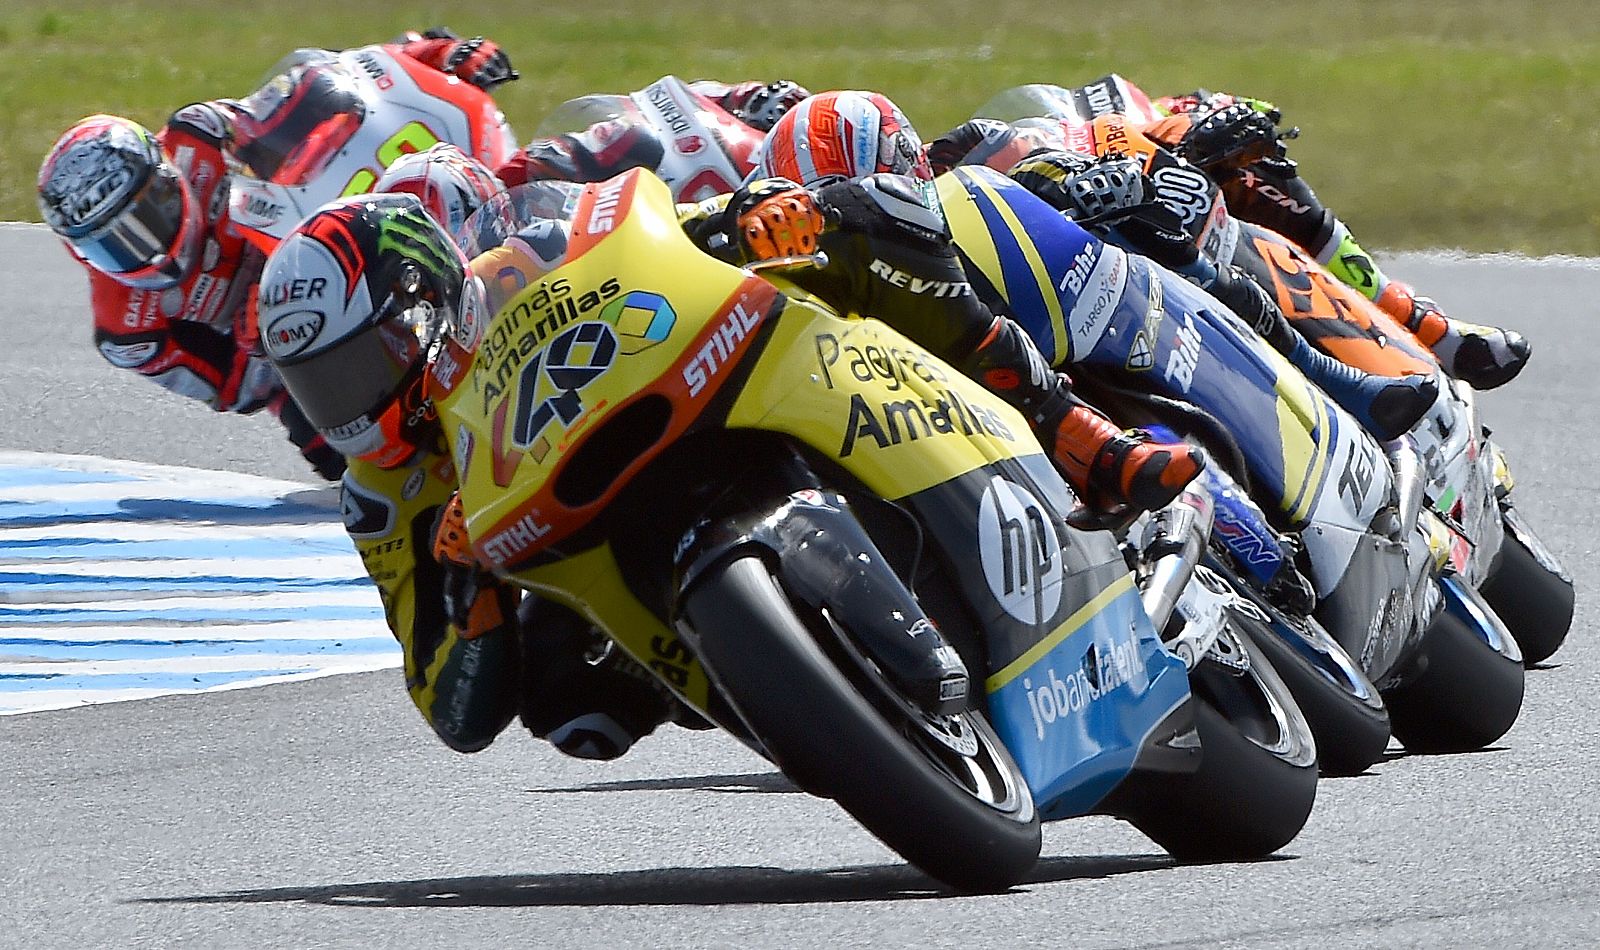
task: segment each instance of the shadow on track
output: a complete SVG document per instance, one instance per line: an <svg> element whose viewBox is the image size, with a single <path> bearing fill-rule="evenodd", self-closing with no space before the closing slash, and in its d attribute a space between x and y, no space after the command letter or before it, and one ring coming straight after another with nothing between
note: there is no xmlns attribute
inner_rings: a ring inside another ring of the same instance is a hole
<svg viewBox="0 0 1600 950"><path fill-rule="evenodd" d="M526 790L531 794L555 794L654 791L704 791L733 794L764 793L782 793L803 794L795 784L779 772L768 772L678 777L669 778L625 780L589 783L567 787L533 788Z"/></svg>
<svg viewBox="0 0 1600 950"><path fill-rule="evenodd" d="M696 906L831 903L938 899L957 895L907 865L881 865L803 871L764 867L669 868L620 872L483 876L254 889L207 895L139 899L131 903L176 904L282 903L300 902L345 907L421 908L579 906ZM1165 855L1056 857L1042 859L1021 886L1093 879L1173 868L1176 863Z"/></svg>

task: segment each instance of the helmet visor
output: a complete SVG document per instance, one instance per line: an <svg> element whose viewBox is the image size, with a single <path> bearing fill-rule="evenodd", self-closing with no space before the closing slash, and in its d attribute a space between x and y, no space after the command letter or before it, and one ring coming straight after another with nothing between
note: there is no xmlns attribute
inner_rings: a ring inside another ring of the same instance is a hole
<svg viewBox="0 0 1600 950"><path fill-rule="evenodd" d="M195 239L198 223L190 210L186 183L174 169L162 163L143 189L109 222L87 234L66 238L78 255L90 265L132 286L151 288L171 286L182 279L190 263L188 249Z"/></svg>
<svg viewBox="0 0 1600 950"><path fill-rule="evenodd" d="M277 365L285 385L308 419L334 447L348 456L370 453L382 436L376 423L420 358L422 343L407 321L387 321L355 335L304 361Z"/></svg>

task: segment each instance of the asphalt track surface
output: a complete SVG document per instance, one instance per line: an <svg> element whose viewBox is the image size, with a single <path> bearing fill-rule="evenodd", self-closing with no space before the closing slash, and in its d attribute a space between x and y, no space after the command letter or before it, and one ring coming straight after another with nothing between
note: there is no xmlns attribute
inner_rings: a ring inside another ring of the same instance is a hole
<svg viewBox="0 0 1600 950"><path fill-rule="evenodd" d="M1092 818L1046 826L1044 857L1028 880L1004 895L953 896L906 866L829 803L802 795L754 755L719 735L666 730L614 764L577 763L512 730L478 756L451 754L424 729L393 670L213 694L140 701L0 718L0 947L378 947L1027 946L1050 947L1591 947L1600 931L1600 781L1591 740L1600 717L1599 576L1595 440L1599 269L1587 262L1394 256L1385 265L1430 290L1461 316L1514 324L1535 340L1536 357L1524 379L1483 397L1488 419L1511 458L1523 510L1576 578L1579 604L1571 641L1546 667L1530 672L1523 716L1499 745L1475 754L1426 757L1392 753L1362 777L1323 781L1309 826L1276 858L1255 863L1179 867L1128 825ZM0 224L0 275L11 303L0 316L0 445L307 479L308 473L269 419L216 417L104 363L90 345L82 277L37 229Z"/></svg>

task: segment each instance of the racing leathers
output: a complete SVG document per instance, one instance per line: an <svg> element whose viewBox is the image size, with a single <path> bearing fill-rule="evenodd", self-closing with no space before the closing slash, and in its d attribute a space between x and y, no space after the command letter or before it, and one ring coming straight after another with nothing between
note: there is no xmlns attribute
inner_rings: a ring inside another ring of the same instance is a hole
<svg viewBox="0 0 1600 950"><path fill-rule="evenodd" d="M1239 217L1279 232L1310 253L1341 281L1361 292L1412 332L1434 352L1447 372L1479 388L1494 388L1518 375L1532 353L1528 341L1513 330L1467 323L1446 316L1434 300L1417 294L1409 285L1389 278L1331 209L1326 207L1299 173L1297 163L1288 158L1282 140L1299 135L1297 127L1279 131L1280 113L1270 102L1199 90L1187 95L1157 99L1158 106L1171 114L1145 130L1205 170L1222 188L1231 211Z"/></svg>
<svg viewBox="0 0 1600 950"><path fill-rule="evenodd" d="M1052 370L1030 337L1011 318L997 316L970 285L929 182L905 176L879 173L857 180L831 182L806 190L785 179L760 179L727 197L705 201L684 214L688 234L713 254L735 261L778 257L820 249L831 263L792 274L796 284L837 306L877 317L967 373L1018 409L1036 430L1046 450L1071 483L1093 507L1158 509L1171 501L1205 464L1204 454L1184 443L1151 443L1140 432L1125 433L1073 394L1069 377Z"/></svg>
<svg viewBox="0 0 1600 950"><path fill-rule="evenodd" d="M265 408L280 419L291 441L320 476L335 481L344 469L344 460L314 429L290 399L258 343L256 288L265 258L231 222L228 204L230 164L247 145L238 118L246 105L238 100L222 99L189 104L176 111L155 137L164 155L184 177L199 208L203 230L197 264L174 287L141 290L87 265L95 346L110 364L139 373L170 391L205 403L216 411L249 414ZM389 49L483 85L512 78L497 70L505 57L494 44L478 40L458 41L439 29L407 36ZM454 54L460 47L471 47L464 57Z"/></svg>
<svg viewBox="0 0 1600 950"><path fill-rule="evenodd" d="M559 180L577 182L601 182L635 166L659 172L679 194L688 183L672 181L661 165L668 149L718 147L691 135L684 141L666 141L661 130L637 116L622 116L595 123L582 130L536 139L517 151L495 171L508 187L536 180ZM688 94L733 156L741 158L736 172L746 175L754 166L750 156L756 144L784 112L809 94L804 88L788 80L769 83L750 81L731 85L709 80L699 80L686 84ZM664 85L665 78L645 91L654 92ZM736 180L724 186L730 191Z"/></svg>
<svg viewBox="0 0 1600 950"><path fill-rule="evenodd" d="M1204 288L1236 314L1379 439L1393 439L1411 428L1430 408L1438 396L1438 383L1428 374L1396 379L1368 374L1313 348L1286 318L1279 306L1259 285L1233 264L1216 265L1201 253L1184 226L1182 214L1168 202L1189 200L1187 195L1165 199L1160 188L1146 175L1139 159L1112 153L1096 158L1083 153L1045 149L1030 154L1008 172L1008 176L1112 244L1146 256Z"/></svg>
<svg viewBox="0 0 1600 950"><path fill-rule="evenodd" d="M668 718L674 707L663 689L618 650L606 652L586 621L556 604L529 596L489 573L451 558L452 531L464 535L459 513L456 472L441 444L438 451L422 451L401 467L386 469L353 457L342 484L344 524L380 594L387 624L402 648L405 684L412 701L437 736L456 752L476 752L489 745L518 716L531 733L571 756L593 759L614 759Z"/></svg>

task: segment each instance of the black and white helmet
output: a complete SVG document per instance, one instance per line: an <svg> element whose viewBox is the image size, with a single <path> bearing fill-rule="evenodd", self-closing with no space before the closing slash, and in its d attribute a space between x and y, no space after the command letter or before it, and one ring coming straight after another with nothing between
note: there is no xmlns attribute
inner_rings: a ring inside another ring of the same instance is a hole
<svg viewBox="0 0 1600 950"><path fill-rule="evenodd" d="M269 258L260 282L259 317L263 345L289 392L318 431L341 453L385 467L394 467L437 441L437 425L423 388L423 370L429 348L442 329L456 319L462 305L467 263L458 247L413 194L372 194L333 201L312 213L286 237Z"/></svg>

